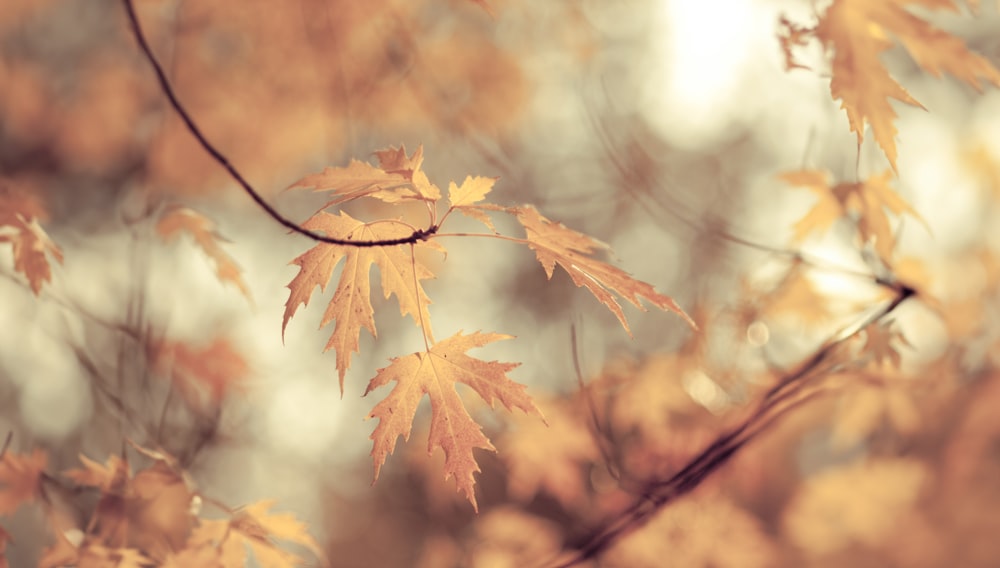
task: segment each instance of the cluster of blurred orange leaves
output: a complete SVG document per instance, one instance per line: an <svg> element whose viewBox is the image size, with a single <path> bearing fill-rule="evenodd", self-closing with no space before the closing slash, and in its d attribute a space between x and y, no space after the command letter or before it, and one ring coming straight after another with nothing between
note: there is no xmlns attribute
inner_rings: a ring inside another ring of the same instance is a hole
<svg viewBox="0 0 1000 568"><path fill-rule="evenodd" d="M964 358L989 322L979 305L1000 289L1000 261L987 247L956 255L947 273L974 271L984 276L952 296L936 293L946 275L930 276L917 259L896 259L893 225L901 214L921 216L890 187L896 166L894 99L919 106L878 60L896 38L930 74L949 73L980 89L982 81L1000 85L1000 72L961 42L908 10L914 6L957 9L955 2L835 0L811 28L785 21L781 41L789 67L801 67L793 55L813 38L832 59L831 96L841 101L860 144L868 124L891 169L862 181L832 181L826 172L805 170L781 174L786 183L815 191L820 201L795 227L796 243L845 221L853 223L858 242L914 289L946 326L952 347L916 370L906 368L906 336L887 320L864 326L835 353L820 388L833 393L768 434L731 466L612 547L601 563L612 566L654 566L667 557L677 566L842 566L868 559L905 566L988 565L994 551L969 545L1000 530L996 519L980 512L1000 503L991 448L999 431L1000 377L992 360L969 387ZM429 358L460 360L494 383L504 383L505 405L545 413L547 425L534 416L515 416L498 438L501 459L485 469L505 476L485 489L491 509L462 530L407 534L406 527L385 522L377 538L416 548L420 565L520 566L550 559L584 539L583 530L619 513L637 498L643 481L668 477L744 414L746 402L781 378L774 367L746 365L744 355L766 342L761 335L831 322L835 311L810 277L810 266L796 259L776 282L746 284L728 328L714 323L723 310L694 310L703 334L677 353L610 367L575 395L533 402L504 375L514 364L462 359L466 350L506 336L491 334L458 335L396 360L371 380L368 391L394 380L401 386L376 406L375 461L378 469L400 435L408 438L417 402L431 387L463 380L429 371ZM338 147L355 120L382 128L493 132L506 128L527 100L529 89L515 54L488 42L483 25L434 29L434 1L328 2L319 18L271 8L264 0L180 4L169 26L152 26L153 45L168 46L172 80L202 127L260 186L275 188L319 147ZM124 452L101 464L80 455L83 467L51 475L45 453L4 451L0 463L0 517L31 504L44 510L54 543L42 556L40 566L244 566L248 548L264 566L295 566L304 559L275 545L284 540L324 556L304 525L289 515L271 513L267 500L232 511L199 494L186 470L165 452L132 445L136 458L149 464L133 473ZM47 147L69 171L91 174L113 170L140 151L150 186L186 194L218 186L222 173L174 115L148 126L143 121L162 96L123 49L97 53L77 68L74 92L62 93L51 71L29 60L0 57L1 111L6 135L25 148ZM558 264L625 322L612 291L638 305L639 295L679 312L672 300L587 257L601 245L524 207L510 209L549 277ZM169 379L188 405L203 412L218 406L246 373L246 362L223 337L203 347L167 340L149 343L153 370ZM36 295L53 279L49 258L61 260L62 252L41 227L47 216L25 177L0 181L0 242L12 244L15 268ZM380 157L380 167L361 162L308 177L298 184L345 196L437 202L441 190L414 177L420 164L407 168L412 195L390 191L399 174ZM452 413L430 423L430 443L459 453L458 463L443 466L474 505L472 449L493 447L464 408L478 404L451 391L435 399ZM211 220L179 205L165 209L156 228L165 241L184 231L214 264L220 280L251 296L235 261L224 251ZM374 333L374 324L334 298L331 306L338 371L342 382L362 326ZM875 458L831 464L815 475L794 460L812 431L823 431L841 456L866 445ZM306 272L322 261L330 270L292 287L284 324L318 285L324 288L341 256L326 244L294 261ZM415 466L431 505L421 515L454 517L454 491L440 489L440 467L424 459ZM400 310L430 332L417 261L410 255L411 269L391 292L410 297ZM449 190L450 204L493 228L485 209L471 207L489 192L490 178L470 178ZM29 20L52 5L38 2L0 6L0 28ZM71 519L58 502L79 492L94 493L97 504L81 519ZM317 213L312 225L347 238L360 224L344 214L336 221ZM747 332L723 358L702 338L726 329ZM970 160L996 192L998 167L986 152L971 153ZM361 170L380 179L365 186L336 184L338 175ZM201 518L201 506L210 501L225 514L223 519ZM142 16L153 23L164 4L145 1ZM353 544L332 534L330 546L349 556ZM461 431L442 439L445 422ZM943 517L952 524L946 532L934 526ZM9 537L0 527L0 553ZM897 451L878 457L880 445Z"/></svg>

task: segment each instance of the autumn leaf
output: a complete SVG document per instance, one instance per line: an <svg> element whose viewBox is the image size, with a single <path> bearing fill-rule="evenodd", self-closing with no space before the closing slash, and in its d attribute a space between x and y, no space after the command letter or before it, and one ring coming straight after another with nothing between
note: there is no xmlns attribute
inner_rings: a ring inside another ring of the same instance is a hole
<svg viewBox="0 0 1000 568"><path fill-rule="evenodd" d="M836 416L832 422L831 443L837 449L848 449L863 441L886 422L899 434L911 434L916 431L920 424L920 414L910 392L912 387L906 380L890 377L848 375L846 379L852 383L840 402Z"/></svg>
<svg viewBox="0 0 1000 568"><path fill-rule="evenodd" d="M51 280L51 270L47 255L51 256L61 263L64 259L61 250L48 236L39 224L39 218L44 215L44 211L37 199L22 192L15 191L0 181L0 243L12 243L15 271L25 275L33 292L37 297L43 284Z"/></svg>
<svg viewBox="0 0 1000 568"><path fill-rule="evenodd" d="M113 548L94 544L87 546L81 550L78 559L78 565L82 567L105 568L145 568L156 565L153 561L136 548Z"/></svg>
<svg viewBox="0 0 1000 568"><path fill-rule="evenodd" d="M586 485L590 472L586 465L598 459L599 453L593 437L585 421L566 405L552 404L545 405L545 423L535 419L518 420L516 425L504 439L502 445L504 460L508 467L507 482L508 490L513 498L527 504L542 490L568 508L587 495Z"/></svg>
<svg viewBox="0 0 1000 568"><path fill-rule="evenodd" d="M777 565L777 549L761 520L742 507L721 496L690 496L655 512L648 525L624 537L612 547L604 558L609 566L658 566L736 568L764 568Z"/></svg>
<svg viewBox="0 0 1000 568"><path fill-rule="evenodd" d="M815 30L802 27L794 23L786 17L782 15L779 19L778 26L778 38L784 61L785 70L789 71L796 68L805 69L809 68L799 63L795 60L793 52L795 48L803 46L808 42L808 37L815 34Z"/></svg>
<svg viewBox="0 0 1000 568"><path fill-rule="evenodd" d="M896 171L895 120L896 114L889 102L890 98L915 106L923 108L888 72L879 60L879 56L893 45L893 37L907 50L919 66L935 76L948 73L979 90L984 82L1000 86L1000 72L985 58L969 51L961 40L935 27L908 10L912 7L958 11L954 0L835 0L821 17L815 32L826 50L833 53L831 88L832 98L841 100L848 117L851 130L856 133L859 146L863 139L865 125L870 123L876 141L883 150L892 167Z"/></svg>
<svg viewBox="0 0 1000 568"><path fill-rule="evenodd" d="M113 454L109 456L106 466L92 460L82 454L78 457L85 467L81 469L72 469L64 471L63 475L80 485L94 487L100 489L102 493L120 493L131 476L127 462L122 458Z"/></svg>
<svg viewBox="0 0 1000 568"><path fill-rule="evenodd" d="M900 346L913 347L900 330L894 326L894 320L884 322L874 323L865 328L865 344L862 351L873 358L873 364L878 368L884 367L896 371L900 370L901 360Z"/></svg>
<svg viewBox="0 0 1000 568"><path fill-rule="evenodd" d="M744 286L747 296L754 299L747 303L751 306L741 323L750 326L760 318L796 321L812 325L822 324L830 320L832 316L828 298L818 290L809 275L803 263L796 261L776 284L769 282L765 284L753 286L749 283Z"/></svg>
<svg viewBox="0 0 1000 568"><path fill-rule="evenodd" d="M301 269L288 286L290 292L284 313L282 333L299 305L307 305L315 286L324 291L337 265L344 261L336 291L323 317L320 328L336 320L333 333L325 348L336 351L341 390L346 372L350 366L352 352L359 351L359 335L362 327L377 337L370 295L370 269L374 263L380 270L382 287L385 299L395 294L399 302L401 315L411 315L429 339L433 340L428 309L430 300L418 282L433 277L433 273L410 254L410 247L405 245L363 248L319 243L314 247L292 261ZM363 223L342 212L338 216L320 211L302 225L307 229L324 231L330 237L355 241L366 241L402 238L412 234L412 228L404 223L388 220L371 223ZM424 242L414 246L427 246Z"/></svg>
<svg viewBox="0 0 1000 568"><path fill-rule="evenodd" d="M828 230L837 219L851 215L855 215L861 243L871 243L880 259L890 266L895 242L887 211L897 215L908 214L926 225L921 216L889 186L893 176L891 170L875 175L862 182L843 182L831 185L828 173L818 170L800 170L781 174L779 178L793 186L811 189L819 198L817 204L794 225L794 238L798 243L811 234Z"/></svg>
<svg viewBox="0 0 1000 568"><path fill-rule="evenodd" d="M0 568L9 568L9 564L6 555L7 543L11 541L10 534L0 525Z"/></svg>
<svg viewBox="0 0 1000 568"><path fill-rule="evenodd" d="M508 379L507 373L517 367L517 363L486 362L466 355L467 350L512 337L494 333L476 333L465 335L459 333L434 345L426 352L419 352L393 359L390 366L380 369L369 383L365 395L395 380L395 385L389 395L375 406L368 417L378 419L379 423L371 435L374 442L372 452L376 479L388 455L392 453L399 435L408 440L418 404L425 394L430 400L432 413L428 444L428 453L439 447L445 452L445 477L454 477L458 487L478 511L474 488L474 474L480 470L473 454L473 448L496 450L465 408L456 387L460 383L470 387L491 406L498 399L509 411L516 407L529 414L542 415L525 391L525 387Z"/></svg>
<svg viewBox="0 0 1000 568"><path fill-rule="evenodd" d="M645 298L659 309L672 311L684 318L692 327L696 327L694 322L676 303L673 299L656 291L652 285L635 279L620 269L590 257L597 251L610 249L607 245L544 217L534 207L526 206L515 209L516 217L525 229L529 248L533 249L550 280L557 264L565 270L578 287L585 287L616 316L627 332L632 335L623 311L615 296L623 298L639 309L645 310L639 298Z"/></svg>
<svg viewBox="0 0 1000 568"><path fill-rule="evenodd" d="M217 275L220 281L234 284L248 300L252 300L250 291L242 277L240 268L235 262L221 247L219 243L225 240L216 230L215 225L210 219L189 208L178 206L173 206L166 209L158 221L156 229L165 242L171 242L180 233L184 232L190 235L194 241L215 264Z"/></svg>
<svg viewBox="0 0 1000 568"><path fill-rule="evenodd" d="M250 548L260 565L275 568L291 568L303 564L303 559L297 555L276 547L275 539L296 543L306 548L318 558L324 558L319 546L307 530L306 525L289 514L271 514L269 511L275 501L264 500L242 508L228 520L207 520L197 527L188 542L187 549L199 550L209 545L215 548L219 553L217 566L228 568L243 568L246 564L246 549ZM216 560L208 556L207 560Z"/></svg>
<svg viewBox="0 0 1000 568"><path fill-rule="evenodd" d="M34 500L38 495L41 488L42 476L48 460L46 455L41 449L36 449L29 455L25 455L8 452L4 453L0 462L0 515L9 515L13 513L23 504Z"/></svg>
<svg viewBox="0 0 1000 568"><path fill-rule="evenodd" d="M217 337L205 347L192 346L185 342L164 340L153 342L148 349L148 356L154 369L160 374L169 378L182 397L191 407L201 409L217 407L229 391L240 388L248 373L248 366L244 358L226 337Z"/></svg>
<svg viewBox="0 0 1000 568"><path fill-rule="evenodd" d="M455 210L486 225L492 231L496 231L494 224L486 212L487 208L482 205L477 205L491 190L498 178L478 177L467 176L460 187L452 181L449 186L449 194L450 210Z"/></svg>
<svg viewBox="0 0 1000 568"><path fill-rule="evenodd" d="M785 530L792 541L814 556L830 554L855 542L872 545L877 544L912 506L927 475L926 467L919 462L902 459L884 459L876 461L858 463L824 471L806 480L793 499L784 515Z"/></svg>
<svg viewBox="0 0 1000 568"><path fill-rule="evenodd" d="M379 161L379 168L358 160L351 160L347 167L327 167L322 172L305 176L288 188L312 188L317 192L330 192L336 197L325 204L323 208L338 205L364 197L370 197L389 203L394 203L406 199L418 199L432 202L441 198L440 190L429 181L425 173L419 169L423 160L423 150L421 145L412 155L407 157L405 147L401 146L398 149L394 147L374 152Z"/></svg>

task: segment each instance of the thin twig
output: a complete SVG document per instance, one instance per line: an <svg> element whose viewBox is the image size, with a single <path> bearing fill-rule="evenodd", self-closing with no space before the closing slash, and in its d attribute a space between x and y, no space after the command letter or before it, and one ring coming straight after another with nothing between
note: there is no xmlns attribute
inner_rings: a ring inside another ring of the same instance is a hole
<svg viewBox="0 0 1000 568"><path fill-rule="evenodd" d="M230 176L246 192L249 197L273 219L291 231L305 236L315 241L330 244L355 247L377 247L410 244L425 240L437 232L438 226L432 225L425 229L414 230L411 235L401 238L370 241L354 241L335 238L305 228L285 217L264 200L262 196L215 146L211 144L185 108L180 102L161 65L155 56L145 36L134 8L132 0L123 0L132 32L141 50L155 72L160 88L189 131L203 148Z"/></svg>

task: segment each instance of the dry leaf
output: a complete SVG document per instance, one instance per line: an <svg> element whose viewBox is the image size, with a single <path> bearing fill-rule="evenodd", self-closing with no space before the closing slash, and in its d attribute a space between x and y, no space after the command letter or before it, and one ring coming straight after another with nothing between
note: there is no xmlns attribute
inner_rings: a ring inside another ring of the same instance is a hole
<svg viewBox="0 0 1000 568"><path fill-rule="evenodd" d="M34 294L38 295L43 284L51 280L51 270L47 256L49 254L61 263L64 259L61 250L48 236L39 224L39 218L44 216L44 211L37 199L23 192L13 191L0 180L0 243L12 243L15 271L25 275Z"/></svg>
<svg viewBox="0 0 1000 568"><path fill-rule="evenodd" d="M812 233L826 231L838 219L852 214L856 216L859 235L862 243L871 243L879 257L886 265L891 265L891 256L896 243L886 210L897 215L907 213L926 225L926 223L912 207L901 198L889 185L893 172L887 171L869 178L863 182L851 183L843 182L831 185L828 173L817 170L800 170L781 174L779 178L791 185L811 189L819 198L819 202L794 225L794 239L799 242Z"/></svg>
<svg viewBox="0 0 1000 568"><path fill-rule="evenodd" d="M417 199L429 201L435 201L440 198L440 190L429 182L425 174L419 169L423 160L423 150L421 145L410 158L406 156L405 146L375 152L381 167L376 167L364 162L352 159L347 167L327 167L320 173L306 176L288 188L312 188L317 192L329 192L336 196L322 208L343 204L364 197L370 197L389 203L393 203L406 199Z"/></svg>
<svg viewBox="0 0 1000 568"><path fill-rule="evenodd" d="M891 531L899 516L907 512L918 497L919 490L927 474L925 466L918 462L904 459L885 459L868 463L863 462L823 472L806 480L784 513L784 528L791 540L811 554L818 556L835 552L854 542L875 544Z"/></svg>
<svg viewBox="0 0 1000 568"><path fill-rule="evenodd" d="M430 398L432 416L428 442L428 453L439 447L445 452L445 477L454 477L458 487L477 509L474 491L474 473L480 471L473 454L473 448L495 449L465 408L456 387L459 382L470 387L492 406L497 399L509 410L516 407L527 413L541 415L525 391L525 387L510 380L506 373L517 367L517 363L486 362L466 355L467 350L512 337L494 333L463 335L459 333L432 346L430 350L392 359L390 366L381 369L369 383L366 394L395 380L395 385L387 397L378 403L369 414L369 418L377 418L380 422L370 437L374 442L372 452L376 479L388 455L392 453L399 435L408 440L418 404L425 394Z"/></svg>
<svg viewBox="0 0 1000 568"><path fill-rule="evenodd" d="M551 280L554 268L557 264L565 270L577 286L586 288L615 315L627 332L632 335L624 314L615 296L623 298L638 308L645 310L639 298L644 298L660 309L672 311L684 318L692 327L696 327L693 321L676 303L673 299L656 291L652 285L635 279L620 269L590 257L598 250L609 250L607 245L544 217L534 207L524 206L515 210L518 220L525 229L529 248L534 250L547 275Z"/></svg>
<svg viewBox="0 0 1000 568"><path fill-rule="evenodd" d="M546 423L535 419L518 420L512 431L505 436L502 445L504 461L508 465L507 480L508 490L513 498L523 503L528 503L542 490L568 508L586 498L589 473L586 465L598 459L599 453L588 425L565 405L550 404L545 406Z"/></svg>
<svg viewBox="0 0 1000 568"><path fill-rule="evenodd" d="M214 224L210 219L191 209L179 206L173 206L166 209L161 216L156 227L157 231L165 241L169 243L181 232L186 232L214 263L216 268L216 273L220 281L233 283L248 300L253 298L242 276L240 268L235 262L221 247L219 243L225 239L218 234Z"/></svg>
<svg viewBox="0 0 1000 568"><path fill-rule="evenodd" d="M168 377L182 397L191 407L203 410L217 407L226 395L234 389L240 389L248 373L248 366L244 358L225 337L217 337L208 345L202 348L193 346L181 341L169 341L165 340L152 343L149 347L149 357L153 368L160 374Z"/></svg>
<svg viewBox="0 0 1000 568"><path fill-rule="evenodd" d="M430 300L418 282L433 277L433 273L410 254L410 247L406 245L362 248L320 243L293 261L301 269L288 286L290 291L283 318L282 332L300 304L306 306L315 287L325 290L335 268L343 259L344 265L334 296L323 317L320 328L336 320L333 333L325 348L336 351L341 390L346 372L350 366L352 352L358 352L360 331L363 327L376 337L374 313L370 297L370 269L373 264L379 267L384 297L395 294L399 302L401 315L411 315L429 339L433 340L428 309ZM321 211L304 223L303 228L324 231L328 236L347 240L366 241L402 238L412 234L412 228L400 222L385 221L366 224L354 219L342 211L338 217ZM415 246L427 246L424 242Z"/></svg>
<svg viewBox="0 0 1000 568"><path fill-rule="evenodd" d="M211 564L217 559L203 553L198 555L206 562L206 566L221 566L225 568L243 568L246 564L246 548L250 549L260 565L273 568L293 568L302 564L304 560L295 554L278 548L273 539L285 540L304 546L319 558L323 558L322 552L313 538L308 534L306 526L289 514L270 514L269 510L274 505L274 501L264 500L245 507L236 512L231 519L204 521L193 533L186 548L196 550L210 546L219 552L218 564Z"/></svg>
<svg viewBox="0 0 1000 568"><path fill-rule="evenodd" d="M39 449L35 449L30 455L6 452L0 460L0 515L9 515L13 513L23 504L34 500L41 490L42 476L48 461L46 453Z"/></svg>
<svg viewBox="0 0 1000 568"><path fill-rule="evenodd" d="M983 82L1000 86L1000 72L985 58L969 51L962 40L935 27L908 9L919 8L957 11L959 6L952 0L835 0L820 18L815 33L827 51L833 53L831 93L835 100L839 99L847 113L851 130L856 133L859 145L863 139L865 125L870 124L877 142L884 152L892 167L896 171L895 112L889 102L890 98L923 108L888 72L879 59L880 55L891 47L894 39L907 50L919 66L937 77L945 71L981 91Z"/></svg>

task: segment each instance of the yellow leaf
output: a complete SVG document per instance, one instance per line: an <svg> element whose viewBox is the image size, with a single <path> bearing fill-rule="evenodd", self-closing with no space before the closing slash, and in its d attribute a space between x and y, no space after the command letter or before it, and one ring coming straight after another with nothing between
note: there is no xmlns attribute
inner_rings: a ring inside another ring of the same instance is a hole
<svg viewBox="0 0 1000 568"><path fill-rule="evenodd" d="M823 472L808 479L793 499L784 515L784 527L792 541L813 555L820 556L832 553L856 542L873 545L881 541L893 527L899 517L908 511L917 498L919 490L927 474L923 465L918 462L901 459L892 460L887 459L868 463L863 462Z"/></svg>
<svg viewBox="0 0 1000 568"><path fill-rule="evenodd" d="M320 173L307 175L287 189L304 188L313 188L315 192L326 191L338 196L326 204L326 208L364 197L382 198L393 195L391 190L408 186L410 180L397 173L390 173L362 161L352 160L347 167L327 167Z"/></svg>
<svg viewBox="0 0 1000 568"><path fill-rule="evenodd" d="M828 230L837 219L855 214L861 243L871 243L882 262L890 266L895 239L886 210L897 215L905 213L926 224L919 214L889 186L893 173L887 170L862 182L852 183L844 182L832 185L828 173L817 170L802 170L780 174L779 178L793 186L808 188L819 196L819 202L802 218L794 225L794 240L801 241L812 233Z"/></svg>
<svg viewBox="0 0 1000 568"><path fill-rule="evenodd" d="M452 181L449 186L449 200L452 209L457 210L464 215L474 219L484 224L492 231L496 231L492 221L485 212L484 207L475 205L489 193L498 178L478 177L467 176L462 185L458 186Z"/></svg>
<svg viewBox="0 0 1000 568"><path fill-rule="evenodd" d="M113 454L109 456L106 465L102 465L80 454L79 458L84 465L84 469L73 469L65 471L62 474L80 485L99 488L104 493L120 493L125 484L131 476L127 462L119 456Z"/></svg>
<svg viewBox="0 0 1000 568"><path fill-rule="evenodd" d="M162 340L151 343L147 349L147 355L153 369L159 374L169 377L174 387L181 396L192 408L209 411L216 409L226 395L235 389L240 389L248 373L248 365L243 357L226 337L218 337L205 347L193 346L181 341Z"/></svg>
<svg viewBox="0 0 1000 568"><path fill-rule="evenodd" d="M820 20L815 32L827 51L833 53L831 92L834 99L839 99L848 116L851 130L856 133L859 145L863 139L865 125L870 124L877 142L885 153L892 167L896 171L895 120L896 115L889 102L890 98L918 107L923 108L888 72L879 60L879 56L892 46L891 36L906 48L917 64L935 76L946 72L978 89L982 88L981 81L1000 86L1000 72L986 59L969 51L961 40L933 26L907 10L912 7L958 11L953 0L834 0Z"/></svg>
<svg viewBox="0 0 1000 568"><path fill-rule="evenodd" d="M279 539L302 545L319 558L323 558L322 552L312 536L308 534L306 525L289 514L269 514L274 501L264 500L238 510L229 521L212 520L203 522L194 532L188 543L188 549L198 550L212 544L219 553L217 558L207 557L205 561L216 562L225 568L242 568L245 564L247 546L252 550L259 564L268 568L293 568L302 564L304 560L296 554L278 548L273 539Z"/></svg>
<svg viewBox="0 0 1000 568"><path fill-rule="evenodd" d="M216 273L220 281L233 283L248 300L252 300L251 294L241 274L241 270L232 258L221 247L219 242L226 240L218 234L214 224L210 219L191 209L185 207L173 206L164 211L157 224L156 230L166 242L172 241L179 232L187 232L195 242L214 263L216 268Z"/></svg>
<svg viewBox="0 0 1000 568"><path fill-rule="evenodd" d="M557 264L565 270L578 287L585 287L616 316L626 331L631 335L626 318L615 296L623 298L638 308L645 310L639 298L644 298L662 310L670 310L684 318L692 327L696 327L693 321L676 303L673 299L656 291L652 285L635 279L620 269L590 257L598 250L609 250L607 245L546 218L530 205L515 209L516 217L525 229L529 248L533 250L550 280Z"/></svg>
<svg viewBox="0 0 1000 568"><path fill-rule="evenodd" d="M399 435L408 440L418 404L425 394L430 398L432 416L428 442L428 453L438 446L445 452L445 477L454 477L459 488L476 509L477 505L474 493L474 473L480 471L473 454L473 448L495 449L467 411L456 388L458 382L470 387L492 406L497 399L509 410L516 407L527 413L542 415L525 391L525 387L508 379L507 373L517 367L517 363L486 362L466 355L467 350L512 337L494 333L463 335L459 333L432 346L429 351L416 353L393 359L390 365L379 370L366 389L366 394L395 380L395 385L387 397L374 406L368 417L380 419L371 437L374 443L371 454L374 462L376 479L388 455L392 453Z"/></svg>
<svg viewBox="0 0 1000 568"><path fill-rule="evenodd" d="M402 316L411 315L429 339L433 340L428 309L430 301L419 282L433 277L433 273L411 255L409 245L378 247L354 247L319 243L314 247L292 261L301 269L288 286L290 292L284 313L282 333L299 305L307 305L315 286L325 290L335 268L343 260L344 264L335 293L322 319L321 328L336 320L333 333L325 348L336 351L341 390L346 372L350 365L351 353L359 351L359 330L363 327L376 337L374 313L370 297L370 269L373 264L379 266L384 297L396 294ZM302 225L307 229L324 231L328 236L347 240L366 241L402 238L413 232L409 226L395 221L384 221L365 224L341 211L340 216L319 212ZM415 246L428 246L421 242Z"/></svg>
<svg viewBox="0 0 1000 568"><path fill-rule="evenodd" d="M0 515L9 515L16 511L22 504L32 501L37 497L41 488L41 478L47 463L47 456L42 450L36 449L29 455L24 455L11 452L5 452L0 460Z"/></svg>
<svg viewBox="0 0 1000 568"><path fill-rule="evenodd" d="M51 280L51 270L46 253L61 263L64 259L61 250L48 236L39 224L39 218L44 216L44 210L38 201L28 194L12 190L0 179L0 243L8 242L12 243L15 270L25 275L34 294L38 295L43 284Z"/></svg>

